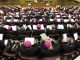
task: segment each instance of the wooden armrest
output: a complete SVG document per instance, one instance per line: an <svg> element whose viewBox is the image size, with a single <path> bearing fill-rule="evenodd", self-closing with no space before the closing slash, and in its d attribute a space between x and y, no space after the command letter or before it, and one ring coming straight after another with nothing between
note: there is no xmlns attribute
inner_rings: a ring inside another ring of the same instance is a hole
<svg viewBox="0 0 80 60"><path fill-rule="evenodd" d="M14 57L16 54L9 53L5 52L3 52L3 56L4 55L11 57Z"/></svg>
<svg viewBox="0 0 80 60"><path fill-rule="evenodd" d="M75 53L77 51L72 51L74 52L64 53L64 55L69 55Z"/></svg>
<svg viewBox="0 0 80 60"><path fill-rule="evenodd" d="M76 49L79 51L80 51L80 49Z"/></svg>
<svg viewBox="0 0 80 60"><path fill-rule="evenodd" d="M51 57L43 57L43 59L41 60L60 60L60 57L58 56L53 56Z"/></svg>
<svg viewBox="0 0 80 60"><path fill-rule="evenodd" d="M21 59L26 59L33 60L37 60L37 57L35 56L20 56Z"/></svg>

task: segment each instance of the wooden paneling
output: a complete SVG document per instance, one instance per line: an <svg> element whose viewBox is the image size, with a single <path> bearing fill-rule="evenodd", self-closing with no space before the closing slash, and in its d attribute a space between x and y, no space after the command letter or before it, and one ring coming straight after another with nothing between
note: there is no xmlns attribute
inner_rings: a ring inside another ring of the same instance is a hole
<svg viewBox="0 0 80 60"><path fill-rule="evenodd" d="M32 3L31 7L45 7L45 3Z"/></svg>
<svg viewBox="0 0 80 60"><path fill-rule="evenodd" d="M49 3L49 5L46 5L46 3L31 3L31 5L29 6L27 2L26 5L27 7L55 7L56 5L52 3Z"/></svg>

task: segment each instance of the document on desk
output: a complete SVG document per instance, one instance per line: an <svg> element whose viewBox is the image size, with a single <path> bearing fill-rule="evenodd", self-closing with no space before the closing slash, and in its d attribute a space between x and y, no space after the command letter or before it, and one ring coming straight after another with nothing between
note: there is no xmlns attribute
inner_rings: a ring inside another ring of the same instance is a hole
<svg viewBox="0 0 80 60"><path fill-rule="evenodd" d="M78 57L73 60L80 60L80 54Z"/></svg>
<svg viewBox="0 0 80 60"><path fill-rule="evenodd" d="M0 34L0 40L3 40L3 34Z"/></svg>
<svg viewBox="0 0 80 60"><path fill-rule="evenodd" d="M32 46L33 45L35 44L35 38L33 37L25 37L25 41L30 41Z"/></svg>

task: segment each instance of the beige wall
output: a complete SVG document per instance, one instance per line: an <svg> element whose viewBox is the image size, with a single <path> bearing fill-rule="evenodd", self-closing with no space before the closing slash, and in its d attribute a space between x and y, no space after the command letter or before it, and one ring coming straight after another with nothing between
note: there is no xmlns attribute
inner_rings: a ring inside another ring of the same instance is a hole
<svg viewBox="0 0 80 60"><path fill-rule="evenodd" d="M79 2L80 2L80 0L75 0Z"/></svg>
<svg viewBox="0 0 80 60"><path fill-rule="evenodd" d="M55 4L62 4L62 5L66 3L72 3L69 1L73 1L71 0L46 0L48 1L50 2L51 1ZM19 4L17 3L25 4L26 2L24 1L33 1L37 2L37 0L8 0L9 3L13 3L14 5L14 3ZM79 1L80 1L80 0L76 0ZM46 1L44 0L42 0L44 1ZM1 2L0 1L0 3L1 3Z"/></svg>
<svg viewBox="0 0 80 60"><path fill-rule="evenodd" d="M37 0L20 0L21 3L24 3L26 1L32 1L37 2ZM42 0L45 1L52 1L53 3L57 3L58 0Z"/></svg>
<svg viewBox="0 0 80 60"><path fill-rule="evenodd" d="M71 0L42 0L45 1L50 1L48 2L52 1L54 4L63 4ZM32 1L33 3L33 1L37 2L37 0L15 0L15 3L17 1L21 3L25 3L25 1ZM12 1L13 1L14 0L12 0Z"/></svg>

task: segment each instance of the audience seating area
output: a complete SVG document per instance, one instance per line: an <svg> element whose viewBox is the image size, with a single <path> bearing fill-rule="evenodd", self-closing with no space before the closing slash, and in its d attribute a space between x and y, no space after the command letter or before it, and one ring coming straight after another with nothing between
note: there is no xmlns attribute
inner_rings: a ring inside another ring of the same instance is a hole
<svg viewBox="0 0 80 60"><path fill-rule="evenodd" d="M63 6L55 8L24 8L13 6L0 6L0 59L3 60L34 60L42 60L41 58L43 58L43 60L50 60L51 59L46 59L43 57L53 57L57 56L58 55L60 56L60 60L65 60L65 56L67 56L68 59L67 60L71 59L71 60L75 59L79 54L80 56L80 7L78 6ZM54 58L52 59L55 60Z"/></svg>

